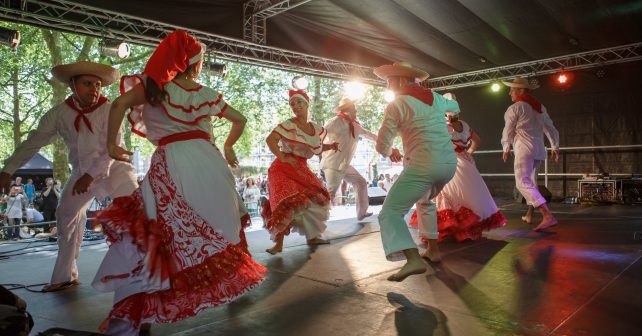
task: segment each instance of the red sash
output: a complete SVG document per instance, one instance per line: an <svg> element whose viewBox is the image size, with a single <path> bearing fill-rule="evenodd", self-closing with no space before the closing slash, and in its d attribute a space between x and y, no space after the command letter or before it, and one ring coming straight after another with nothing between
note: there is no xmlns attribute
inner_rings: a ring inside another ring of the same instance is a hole
<svg viewBox="0 0 642 336"><path fill-rule="evenodd" d="M195 139L203 139L209 141L210 139L210 135L202 130L193 130L189 131L177 133L167 136L159 140L159 146L163 146L174 142L185 141Z"/></svg>

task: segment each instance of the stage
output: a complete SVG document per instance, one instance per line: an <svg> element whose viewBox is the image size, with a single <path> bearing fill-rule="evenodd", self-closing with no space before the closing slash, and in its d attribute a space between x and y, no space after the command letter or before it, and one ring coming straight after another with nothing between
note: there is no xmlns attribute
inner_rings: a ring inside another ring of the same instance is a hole
<svg viewBox="0 0 642 336"><path fill-rule="evenodd" d="M543 233L532 232L530 226L520 221L526 205L505 201L499 204L508 220L507 226L488 233L482 241L458 243L447 241L440 244L444 260L441 264L428 263L428 273L410 277L402 283L389 282L385 278L400 268L402 263L387 262L384 258L376 216L358 224L355 217L330 221L327 236L333 240L330 245L313 248L306 245L303 237L292 235L286 238L284 252L274 257L263 251L272 244L264 230L247 232L251 253L270 270L266 281L257 289L231 304L207 310L192 318L169 325L153 325L152 335L510 335L642 335L642 323L639 318L642 307L642 240L634 240L634 233L642 230L642 207L617 205L606 206L550 205L561 224ZM103 241L85 241L79 260L81 286L55 293L41 293L18 289L13 291L26 301L35 321L32 334L55 327L95 331L112 306L112 296L94 291L90 283L107 248ZM0 284L29 284L48 283L55 256L55 245L39 247L40 253L31 248L4 254L19 245L0 245L0 253L10 258L0 260Z"/></svg>

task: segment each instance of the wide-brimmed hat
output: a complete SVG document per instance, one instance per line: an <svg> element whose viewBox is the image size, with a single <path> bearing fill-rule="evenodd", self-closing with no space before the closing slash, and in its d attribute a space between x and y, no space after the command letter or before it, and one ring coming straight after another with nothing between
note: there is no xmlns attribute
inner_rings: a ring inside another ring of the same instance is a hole
<svg viewBox="0 0 642 336"><path fill-rule="evenodd" d="M349 98L346 97L341 99L338 106L334 108L334 112L338 113L343 111L351 105L356 107L354 101L353 101Z"/></svg>
<svg viewBox="0 0 642 336"><path fill-rule="evenodd" d="M61 82L66 83L73 77L80 75L92 75L100 78L102 82L103 87L112 84L120 78L120 74L118 70L108 65L85 61L79 61L75 63L58 65L51 70L52 75Z"/></svg>
<svg viewBox="0 0 642 336"><path fill-rule="evenodd" d="M443 97L449 100L452 100L457 101L455 94L453 93L448 92L443 94ZM458 111L448 111L447 109L446 113L447 115L451 115L458 116L460 112Z"/></svg>
<svg viewBox="0 0 642 336"><path fill-rule="evenodd" d="M530 84L528 80L528 79L521 77L517 77L511 82L503 81L502 83L507 86L510 87L519 88L532 89L530 90L535 89L539 87L539 84Z"/></svg>
<svg viewBox="0 0 642 336"><path fill-rule="evenodd" d="M425 80L430 76L427 72L423 70L418 68L407 62L396 62L390 65L385 65L377 67L374 71L375 75L385 80L391 76L397 76L402 77L415 78L415 82L420 82Z"/></svg>

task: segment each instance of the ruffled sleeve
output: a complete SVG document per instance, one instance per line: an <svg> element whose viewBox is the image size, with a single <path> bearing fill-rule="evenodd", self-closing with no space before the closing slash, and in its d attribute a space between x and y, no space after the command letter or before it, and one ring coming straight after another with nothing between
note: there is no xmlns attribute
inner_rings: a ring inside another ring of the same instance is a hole
<svg viewBox="0 0 642 336"><path fill-rule="evenodd" d="M221 94L203 85L193 89L187 89L172 81L165 85L164 89L167 94L159 109L171 120L178 123L188 125L195 125L202 119L214 116L222 117L224 112L228 106ZM144 110L144 105L133 107L128 116L128 120L132 127L132 132L146 138L146 129L143 116ZM132 76L124 76L121 80L121 94L130 90L138 84L146 85L146 75L134 75Z"/></svg>
<svg viewBox="0 0 642 336"><path fill-rule="evenodd" d="M281 136L281 140L293 143L307 146L314 155L319 155L322 151L322 143L327 134L327 130L323 127L317 124L312 122L314 129L314 134L312 135L306 133L297 127L296 125L292 120L288 119L277 126L273 131Z"/></svg>

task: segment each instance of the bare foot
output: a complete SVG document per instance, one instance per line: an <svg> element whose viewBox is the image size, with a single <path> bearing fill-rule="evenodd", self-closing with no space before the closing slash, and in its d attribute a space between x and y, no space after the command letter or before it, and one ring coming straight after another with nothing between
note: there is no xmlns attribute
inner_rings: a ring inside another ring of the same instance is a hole
<svg viewBox="0 0 642 336"><path fill-rule="evenodd" d="M364 219L373 215L373 213L371 212L367 212L362 216L358 216L357 220L358 219L360 221Z"/></svg>
<svg viewBox="0 0 642 336"><path fill-rule="evenodd" d="M59 291L75 286L76 286L80 283L76 280L72 280L74 281L70 281L59 283L53 284L49 284L43 287L42 292L52 292Z"/></svg>
<svg viewBox="0 0 642 336"><path fill-rule="evenodd" d="M281 245L278 244L273 247L265 250L267 252L273 255L274 255L278 253L282 252L282 245Z"/></svg>
<svg viewBox="0 0 642 336"><path fill-rule="evenodd" d="M310 245L315 245L330 244L330 241L325 239L319 238L312 238L314 239L307 240L307 244Z"/></svg>
<svg viewBox="0 0 642 336"><path fill-rule="evenodd" d="M441 257L440 251L437 249L432 249L428 248L420 255L424 258L426 258L433 262L438 263L436 262L441 262L442 258Z"/></svg>
<svg viewBox="0 0 642 336"><path fill-rule="evenodd" d="M400 271L388 277L387 280L392 281L401 282L406 278L411 275L421 274L426 272L426 267L423 261L421 259L417 260L410 260L402 267Z"/></svg>
<svg viewBox="0 0 642 336"><path fill-rule="evenodd" d="M541 223L535 228L534 227L534 231L542 231L546 229L554 226L558 224L557 220L553 217L551 217L545 218L547 217L543 218Z"/></svg>

